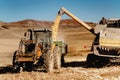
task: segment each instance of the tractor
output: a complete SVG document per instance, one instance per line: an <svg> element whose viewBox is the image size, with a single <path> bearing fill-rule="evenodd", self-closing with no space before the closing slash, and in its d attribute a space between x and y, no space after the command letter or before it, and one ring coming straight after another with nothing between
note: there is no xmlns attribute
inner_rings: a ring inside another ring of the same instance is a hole
<svg viewBox="0 0 120 80"><path fill-rule="evenodd" d="M66 52L66 44L61 41L59 41L53 42L52 37L52 31L48 29L28 29L26 33L24 34L24 38L21 39L18 50L15 51L13 57L13 62L12 62L13 64L14 72L20 72L22 70L32 71L33 70L33 66L37 64L37 65L42 66L43 66L44 70L48 72L52 71L55 67L55 69L59 69L61 66L61 61L62 59L62 63L64 61L62 58L61 60L62 53L65 54ZM52 51L52 47L54 44L54 48Z"/></svg>

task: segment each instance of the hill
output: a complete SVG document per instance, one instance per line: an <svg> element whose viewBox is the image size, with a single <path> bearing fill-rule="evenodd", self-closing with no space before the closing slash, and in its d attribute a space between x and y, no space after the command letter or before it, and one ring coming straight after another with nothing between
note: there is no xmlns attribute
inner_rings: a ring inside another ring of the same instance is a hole
<svg viewBox="0 0 120 80"><path fill-rule="evenodd" d="M12 28L32 28L30 27L35 28L50 28L52 26L53 22L51 21L41 21L29 19L25 19L27 20L23 20L14 22L10 22L5 24L5 22L0 23L2 28L7 28L5 29ZM60 28L65 28L69 27L74 28L80 27L82 26L73 20L71 19L63 19L65 20L61 20L60 23ZM94 25L95 27L95 23L90 22L86 22L87 24L93 27Z"/></svg>

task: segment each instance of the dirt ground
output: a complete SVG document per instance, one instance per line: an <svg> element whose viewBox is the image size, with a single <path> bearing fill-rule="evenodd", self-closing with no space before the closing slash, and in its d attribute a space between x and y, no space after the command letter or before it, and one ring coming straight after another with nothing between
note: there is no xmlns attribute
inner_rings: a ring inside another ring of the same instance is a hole
<svg viewBox="0 0 120 80"><path fill-rule="evenodd" d="M17 49L19 45L20 38L23 37L23 33L24 33L26 29L24 28L20 28L4 29L0 30L0 80L120 80L120 64L118 63L112 63L102 68L88 68L86 64L86 58L88 53L89 55L92 43L92 42L95 36L93 35L89 32L84 29L85 28L79 27L81 28L70 28L60 29L58 35L58 39L63 41L67 43L68 45L68 53L65 57L65 62L66 60L65 66L58 70L54 70L53 72L49 73L44 72L41 70L34 70L31 72L27 72L25 71L20 73L16 73L16 74L11 72L12 68L11 69L12 61L12 56L15 50L17 50Z"/></svg>

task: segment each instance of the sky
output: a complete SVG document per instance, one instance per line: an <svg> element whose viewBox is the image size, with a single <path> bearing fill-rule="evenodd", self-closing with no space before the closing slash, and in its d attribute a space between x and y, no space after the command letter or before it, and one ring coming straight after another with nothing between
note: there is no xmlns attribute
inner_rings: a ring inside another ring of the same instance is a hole
<svg viewBox="0 0 120 80"><path fill-rule="evenodd" d="M84 21L91 22L99 22L99 21L102 17L109 18L120 18L120 0L0 0L0 21L9 22L13 22L21 20L29 19L40 20L54 21L55 17L56 17L57 13L60 9L62 7L66 8L69 11L79 18ZM62 19L66 19L69 18L68 16L64 15L63 14Z"/></svg>

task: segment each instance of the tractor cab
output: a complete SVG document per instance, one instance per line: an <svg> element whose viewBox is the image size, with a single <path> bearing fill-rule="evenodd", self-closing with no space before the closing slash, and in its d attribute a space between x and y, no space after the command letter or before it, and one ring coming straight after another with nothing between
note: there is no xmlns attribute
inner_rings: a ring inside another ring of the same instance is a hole
<svg viewBox="0 0 120 80"><path fill-rule="evenodd" d="M52 41L52 32L50 30L46 29L28 29L26 33L24 34L24 38L22 38L20 43L18 51L19 49L20 53L21 51L25 53L26 54L30 53L34 53L35 52L36 53L37 48L39 48L43 50L44 49L49 49L51 47Z"/></svg>
<svg viewBox="0 0 120 80"><path fill-rule="evenodd" d="M51 48L52 40L52 32L50 30L46 29L42 30L33 30L34 35L34 39L37 46L38 44L40 48L41 45L41 48L46 49L50 49Z"/></svg>
<svg viewBox="0 0 120 80"><path fill-rule="evenodd" d="M52 36L51 34L53 33L49 30L47 29L28 29L26 33L24 34L24 38L21 39L18 50L16 51L15 52L13 58L13 67L17 68L19 71L19 68L25 66L26 66L26 68L32 69L29 67L33 67L30 65L32 65L36 62L39 61L39 60L43 54L49 50L50 48L51 50L52 38L51 40ZM18 65L19 67L17 67Z"/></svg>

